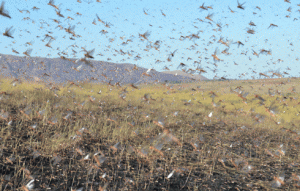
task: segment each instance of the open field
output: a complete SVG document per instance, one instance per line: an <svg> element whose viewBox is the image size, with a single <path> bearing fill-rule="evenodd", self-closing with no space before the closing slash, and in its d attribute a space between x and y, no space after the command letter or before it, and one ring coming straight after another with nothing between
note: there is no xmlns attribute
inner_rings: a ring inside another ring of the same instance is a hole
<svg viewBox="0 0 300 191"><path fill-rule="evenodd" d="M300 110L299 93L299 78L238 81L208 81L185 84L164 84L131 86L127 85L113 86L86 83L49 86L45 84L33 82L20 82L2 78L0 86L1 90L0 101L1 112L0 149L0 190L176 190L296 190L300 188L300 170L299 149L300 143L299 114Z"/></svg>
<svg viewBox="0 0 300 191"><path fill-rule="evenodd" d="M0 156L0 190L33 191L56 190L84 191L197 190L247 190L251 191L266 190L300 190L300 98L300 75L299 66L300 58L299 23L300 3L292 0L258 1L180 1L115 1L97 0L56 1L10 1L0 0L0 7Z"/></svg>

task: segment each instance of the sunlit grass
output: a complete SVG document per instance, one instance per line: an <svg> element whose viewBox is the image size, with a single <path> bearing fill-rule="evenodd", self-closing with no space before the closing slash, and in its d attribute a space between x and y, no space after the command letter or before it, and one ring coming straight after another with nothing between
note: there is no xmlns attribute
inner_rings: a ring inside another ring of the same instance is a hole
<svg viewBox="0 0 300 191"><path fill-rule="evenodd" d="M289 82L285 79L271 81L273 85L267 81L254 81L208 82L181 84L138 85L139 90L127 85L121 87L88 83L72 84L54 84L50 85L34 82L19 82L13 85L13 79L3 79L1 81L0 121L1 127L0 135L1 175L1 188L11 190L29 188L28 183L33 180L35 189L58 189L63 190L85 188L117 190L122 189L138 190L169 189L167 190L213 188L217 190L235 188L247 190L280 188L285 189L297 189L299 184L299 156L298 152L300 143L298 121L299 106L298 101L298 79L293 79ZM268 90L271 86L285 94L268 95ZM250 93L243 99L238 96L240 89ZM258 95L265 99L263 103L254 95ZM276 106L275 115L269 112ZM273 83L287 83L276 87ZM237 86L242 86L238 91L232 92ZM296 91L291 93L291 86L295 86ZM283 172L285 176L284 180L280 179Z"/></svg>

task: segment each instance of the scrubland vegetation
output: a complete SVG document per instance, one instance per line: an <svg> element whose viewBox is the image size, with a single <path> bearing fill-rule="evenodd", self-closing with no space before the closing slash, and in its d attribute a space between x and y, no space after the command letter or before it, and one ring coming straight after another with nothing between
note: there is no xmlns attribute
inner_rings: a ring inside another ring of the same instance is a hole
<svg viewBox="0 0 300 191"><path fill-rule="evenodd" d="M300 188L299 148L300 144L299 114L300 108L298 96L299 79L279 79L236 81L211 81L174 85L167 84L110 86L89 83L45 84L33 82L21 82L6 78L1 78L0 147L0 190L277 190L296 190Z"/></svg>

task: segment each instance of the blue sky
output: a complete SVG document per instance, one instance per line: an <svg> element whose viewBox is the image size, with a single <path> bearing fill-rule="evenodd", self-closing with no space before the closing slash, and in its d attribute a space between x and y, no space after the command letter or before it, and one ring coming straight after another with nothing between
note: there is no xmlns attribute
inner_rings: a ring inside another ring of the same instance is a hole
<svg viewBox="0 0 300 191"><path fill-rule="evenodd" d="M59 17L56 13L56 9L48 4L49 1L21 0L5 1L5 7L12 19L0 16L0 28L1 34L8 28L13 26L14 32L12 33L13 39L0 35L0 53L24 56L22 53L29 48L33 49L31 56L50 57L59 57L58 52L68 53L65 57L73 58L72 49L77 52L75 58L82 58L84 54L81 47L91 50L95 48L94 59L119 63L130 63L147 68L153 68L161 72L165 66L172 70L177 70L178 64L183 63L187 65L186 69L200 67L208 72L203 74L207 78L219 77L243 79L259 78L258 73L270 70L280 70L281 74L286 71L289 75L283 76L299 76L298 64L300 63L300 6L293 0L289 4L283 0L265 1L239 1L244 4L245 10L237 8L237 1L177 1L173 0L141 1L123 1L101 0L101 3L91 0L72 1L66 0L62 1L54 0L54 5L58 6L63 17ZM217 42L221 36L233 42L230 46L228 51L231 55L222 54L216 55L223 61L215 62L212 56L217 46L221 53L227 46ZM56 39L51 43L52 49L45 46L49 40L42 41L47 33ZM75 25L74 34L80 35L71 40L72 35L66 32L65 28ZM258 53L262 49L271 50L271 55L260 54L258 57L252 54L252 49ZM188 36L199 32L199 39L191 39L180 40L180 36ZM147 41L138 36L147 31L150 33ZM162 41L158 50L151 48L157 40ZM109 23L110 29L97 20L96 13L105 23ZM198 8L204 3L205 7L210 5L213 9L203 10ZM169 54L178 49L171 61L167 61ZM213 13L212 20L205 19L206 15ZM244 42L244 46L237 47L236 41ZM249 27L256 32L252 34L247 33ZM132 40L126 45L121 45L128 39ZM257 26L249 26L250 20ZM268 29L271 23L278 25ZM107 34L101 34L100 30L106 30ZM12 48L16 50L21 54L13 53ZM32 10L35 5L40 10ZM229 10L228 6L235 12L233 13ZM217 22L221 24L221 28L217 26ZM63 26L61 31L57 25ZM33 45L25 45L30 41ZM59 25L53 19L59 20ZM120 53L121 48L125 55ZM95 18L96 24L92 24ZM142 59L136 60L137 56ZM18 11L23 9L23 13Z"/></svg>

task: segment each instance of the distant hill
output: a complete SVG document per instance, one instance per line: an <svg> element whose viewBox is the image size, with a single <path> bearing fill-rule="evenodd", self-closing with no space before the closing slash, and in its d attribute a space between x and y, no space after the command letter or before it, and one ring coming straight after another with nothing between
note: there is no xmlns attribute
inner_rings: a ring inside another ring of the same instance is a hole
<svg viewBox="0 0 300 191"><path fill-rule="evenodd" d="M90 60L92 67L79 60L73 59L52 58L32 57L23 57L11 55L0 54L0 74L4 76L10 76L15 78L31 80L37 80L49 82L60 83L68 81L87 81L101 83L106 83L110 82L112 84L119 82L122 84L135 83L147 83L173 81L190 82L196 75L193 77L185 75L183 72L176 76L173 74L165 72L158 72L154 70L150 71L149 76L143 74L149 69L141 67L135 67L135 65L126 63L122 64L110 63L112 62L98 61Z"/></svg>
<svg viewBox="0 0 300 191"><path fill-rule="evenodd" d="M195 80L206 81L204 80L209 80L209 79L201 75L197 74L192 74L184 72L180 70L176 70L174 71L163 71L163 73L175 75L176 77L176 75L183 76L191 78L194 78Z"/></svg>

